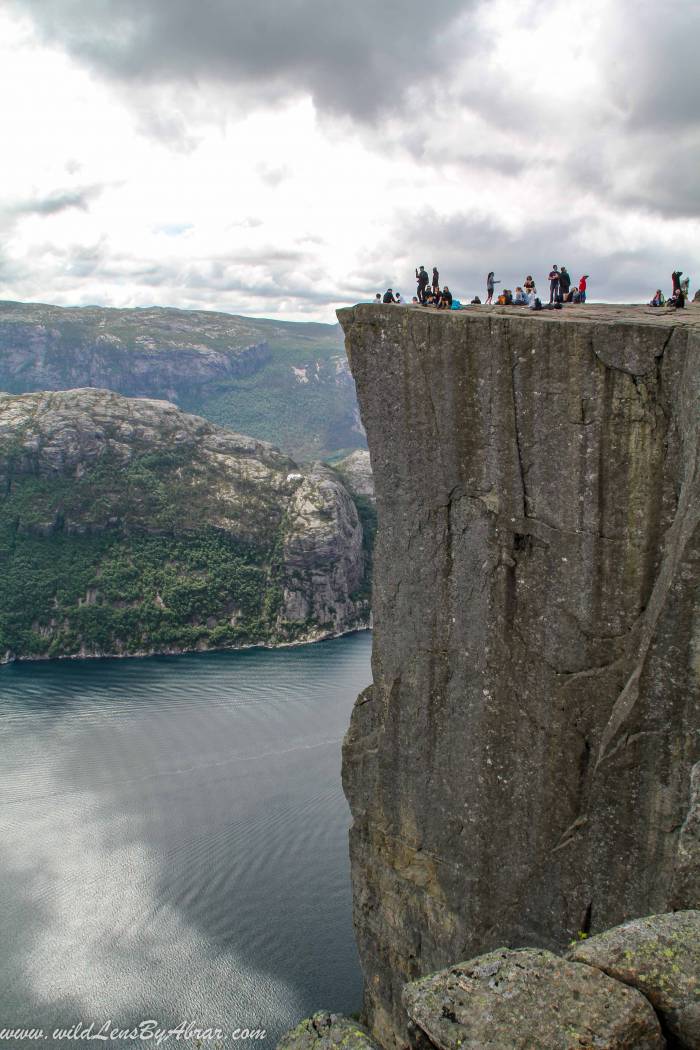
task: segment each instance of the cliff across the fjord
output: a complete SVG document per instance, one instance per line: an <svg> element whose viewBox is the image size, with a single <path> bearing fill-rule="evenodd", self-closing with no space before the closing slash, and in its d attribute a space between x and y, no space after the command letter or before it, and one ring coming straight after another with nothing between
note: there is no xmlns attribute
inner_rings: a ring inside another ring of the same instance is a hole
<svg viewBox="0 0 700 1050"><path fill-rule="evenodd" d="M186 410L283 448L298 461L309 462L365 446L352 382L342 344L342 334L338 325L281 321L215 312L157 308L59 307L45 304L0 301L0 389L14 394L86 387L110 389L127 396L166 399Z"/></svg>
<svg viewBox="0 0 700 1050"><path fill-rule="evenodd" d="M166 401L125 398L111 391L88 389L0 396L0 661L25 658L140 654L313 640L368 626L368 546L355 503L335 473L319 463L303 469L272 446L185 413Z"/></svg>
<svg viewBox="0 0 700 1050"><path fill-rule="evenodd" d="M640 307L572 307L556 313L480 308L445 314L419 308L364 305L339 311L371 455L379 522L374 569L373 685L358 698L344 746L343 781L352 811L351 850L355 926L365 979L365 1016L373 1036L386 1047L405 1042L404 983L425 974L505 945L559 949L580 931L596 933L633 916L698 906L697 774L691 790L691 771L698 758L700 647L700 310L659 315Z"/></svg>

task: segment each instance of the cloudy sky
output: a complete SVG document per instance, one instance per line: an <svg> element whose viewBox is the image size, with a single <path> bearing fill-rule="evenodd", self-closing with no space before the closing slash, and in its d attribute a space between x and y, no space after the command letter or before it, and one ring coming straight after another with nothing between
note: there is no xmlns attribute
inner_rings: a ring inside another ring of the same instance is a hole
<svg viewBox="0 0 700 1050"><path fill-rule="evenodd" d="M637 302L670 285L670 271L678 267L691 275L691 295L700 282L700 99L697 51L700 5L696 0L675 0L672 14L655 0L507 0L444 0L436 6L413 0L255 0L0 0L0 130L3 160L0 187L0 298L117 306L162 305L329 321L335 308L392 286L412 296L414 265L439 266L442 277L462 299L481 293L490 268L511 287L531 272L540 283L554 261L590 278L591 298Z"/></svg>

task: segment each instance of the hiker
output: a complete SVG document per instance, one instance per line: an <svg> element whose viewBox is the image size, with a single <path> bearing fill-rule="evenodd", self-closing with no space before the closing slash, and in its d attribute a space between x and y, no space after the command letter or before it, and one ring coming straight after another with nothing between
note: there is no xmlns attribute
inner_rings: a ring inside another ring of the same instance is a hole
<svg viewBox="0 0 700 1050"><path fill-rule="evenodd" d="M381 305L382 301L382 298L381 293L376 293L375 299L372 301L377 305Z"/></svg>
<svg viewBox="0 0 700 1050"><path fill-rule="evenodd" d="M541 303L539 299L536 294L536 289L535 291L534 286L528 295L528 305L529 309L536 310L541 309Z"/></svg>
<svg viewBox="0 0 700 1050"><path fill-rule="evenodd" d="M676 291L680 291L680 279L682 275L683 271L674 271L672 274L672 292L675 296Z"/></svg>
<svg viewBox="0 0 700 1050"><path fill-rule="evenodd" d="M486 304L492 304L495 283L501 283L500 280L496 280L494 277L494 273L492 270L487 276L487 295Z"/></svg>
<svg viewBox="0 0 700 1050"><path fill-rule="evenodd" d="M583 304L586 302L587 282L589 275L583 275L580 279L578 288L580 296L580 303Z"/></svg>
<svg viewBox="0 0 700 1050"><path fill-rule="evenodd" d="M559 274L558 266L555 264L549 274L548 279L550 283L550 304L554 302L559 296L560 272Z"/></svg>
<svg viewBox="0 0 700 1050"><path fill-rule="evenodd" d="M383 297L383 303L386 304L391 303L395 303L396 301L394 297L392 288L388 288Z"/></svg>
<svg viewBox="0 0 700 1050"><path fill-rule="evenodd" d="M439 280L439 273L437 268L433 266L432 275L432 289L434 294L438 294L440 289Z"/></svg>
<svg viewBox="0 0 700 1050"><path fill-rule="evenodd" d="M680 282L680 289L686 301L689 297L689 277L685 275Z"/></svg>
<svg viewBox="0 0 700 1050"><path fill-rule="evenodd" d="M415 272L416 278L418 285L417 292L418 298L421 303L425 304L426 294L426 290L429 284L429 276L422 264Z"/></svg>
<svg viewBox="0 0 700 1050"><path fill-rule="evenodd" d="M569 295L571 283L571 277L565 266L562 266L560 272L560 278L559 282L560 292L560 300L569 301Z"/></svg>
<svg viewBox="0 0 700 1050"><path fill-rule="evenodd" d="M666 301L664 296L661 290L657 289L652 299L649 304L652 307L659 307L664 306Z"/></svg>
<svg viewBox="0 0 700 1050"><path fill-rule="evenodd" d="M536 293L536 288L534 280L532 275L528 275L525 280L523 285L524 291L529 295L531 291Z"/></svg>
<svg viewBox="0 0 700 1050"><path fill-rule="evenodd" d="M679 285L672 297L668 299L667 304L668 307L677 309L685 307L685 298Z"/></svg>
<svg viewBox="0 0 700 1050"><path fill-rule="evenodd" d="M453 302L453 298L448 286L446 284L442 291L438 305L439 307L446 308L451 308Z"/></svg>
<svg viewBox="0 0 700 1050"><path fill-rule="evenodd" d="M574 287L570 294L570 301L574 304L579 304L581 301L580 293L578 287Z"/></svg>
<svg viewBox="0 0 700 1050"><path fill-rule="evenodd" d="M400 292L396 291L394 299L394 302L398 304L402 304L403 302Z"/></svg>
<svg viewBox="0 0 700 1050"><path fill-rule="evenodd" d="M515 293L513 299L513 305L521 305L526 306L528 303L528 299L526 294L521 286L516 286Z"/></svg>

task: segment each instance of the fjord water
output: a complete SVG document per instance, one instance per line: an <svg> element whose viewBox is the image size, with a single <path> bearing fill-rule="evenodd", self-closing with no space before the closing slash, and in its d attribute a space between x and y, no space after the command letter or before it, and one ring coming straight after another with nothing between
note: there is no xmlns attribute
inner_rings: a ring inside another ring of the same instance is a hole
<svg viewBox="0 0 700 1050"><path fill-rule="evenodd" d="M340 747L355 696L370 682L370 634L362 633L331 641L276 651L259 650L144 659L17 664L0 669L0 935L0 1027L43 1026L50 1047L54 1027L111 1020L121 1028L152 1018L168 1026L190 1021L202 1026L265 1028L269 1047L283 1030L319 1008L350 1012L360 1008L361 982L352 931L347 842L349 814L340 783Z"/></svg>

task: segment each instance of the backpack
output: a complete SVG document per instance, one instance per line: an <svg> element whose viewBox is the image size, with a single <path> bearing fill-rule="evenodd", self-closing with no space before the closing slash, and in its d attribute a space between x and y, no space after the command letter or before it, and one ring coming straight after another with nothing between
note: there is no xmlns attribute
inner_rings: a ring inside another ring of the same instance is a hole
<svg viewBox="0 0 700 1050"><path fill-rule="evenodd" d="M456 299L453 299L450 309L453 310L458 310L461 308L461 304L460 300Z"/></svg>
<svg viewBox="0 0 700 1050"><path fill-rule="evenodd" d="M541 300L537 297L536 296L534 306L534 310L542 310L542 305Z"/></svg>

